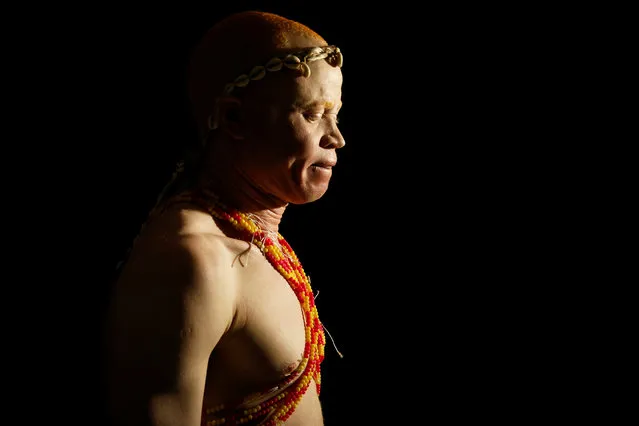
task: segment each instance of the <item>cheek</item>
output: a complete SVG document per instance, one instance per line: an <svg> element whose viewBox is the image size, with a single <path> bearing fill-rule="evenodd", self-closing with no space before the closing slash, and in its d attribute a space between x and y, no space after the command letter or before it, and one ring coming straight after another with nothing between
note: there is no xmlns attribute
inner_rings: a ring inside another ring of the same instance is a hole
<svg viewBox="0 0 639 426"><path fill-rule="evenodd" d="M289 121L288 131L289 137L289 146L294 152L301 153L311 150L313 145L312 143L314 135L313 132L313 126L306 122L304 119L300 120L293 119Z"/></svg>

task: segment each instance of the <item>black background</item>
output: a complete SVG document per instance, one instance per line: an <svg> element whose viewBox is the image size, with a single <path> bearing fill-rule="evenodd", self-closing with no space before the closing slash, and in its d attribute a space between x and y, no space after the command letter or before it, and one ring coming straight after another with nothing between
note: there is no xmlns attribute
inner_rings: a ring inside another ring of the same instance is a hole
<svg viewBox="0 0 639 426"><path fill-rule="evenodd" d="M7 210L28 223L28 238L16 227L18 239L12 250L24 256L16 274L26 278L25 310L10 320L27 326L18 333L15 356L28 361L13 392L29 405L21 413L35 421L60 418L64 424L106 424L99 353L100 331L113 268L131 242L161 188L173 170L180 141L194 137L186 99L184 73L189 50L208 27L229 13L250 9L272 11L307 24L344 51L342 130L346 140L328 193L316 203L288 208L281 230L296 251L313 282L320 315L345 358L340 359L328 341L324 366L323 401L327 425L394 424L457 424L461 420L520 423L567 404L564 389L574 386L576 362L564 348L579 335L578 326L563 319L572 251L575 219L568 204L580 195L580 183L566 171L564 130L572 88L565 47L579 44L563 34L563 21L556 9L513 8L459 5L437 6L408 3L249 2L217 3L184 2L150 7L96 3L87 6L36 8L25 12L16 38L20 44L15 61L17 98L13 108L24 122L11 147L27 151L6 157L15 170L5 182L17 193L8 197Z"/></svg>

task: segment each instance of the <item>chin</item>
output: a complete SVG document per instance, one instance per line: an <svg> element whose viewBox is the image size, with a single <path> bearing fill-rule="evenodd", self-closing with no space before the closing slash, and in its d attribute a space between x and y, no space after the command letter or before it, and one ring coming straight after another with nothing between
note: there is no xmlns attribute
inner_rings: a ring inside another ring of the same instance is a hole
<svg viewBox="0 0 639 426"><path fill-rule="evenodd" d="M318 200L324 196L328 189L330 180L330 170L324 170L319 172L314 168L309 168L301 175L296 177L298 178L293 182L296 188L291 194L293 200L288 201L292 204L304 204L313 202Z"/></svg>
<svg viewBox="0 0 639 426"><path fill-rule="evenodd" d="M318 200L324 196L326 192L326 188L318 189L320 188L309 188L305 190L304 189L289 200L289 204L299 205L311 203Z"/></svg>
<svg viewBox="0 0 639 426"><path fill-rule="evenodd" d="M307 198L307 202L312 202L316 201L320 199L325 195L326 191L327 190L324 190L320 191L315 191L309 194L309 195Z"/></svg>

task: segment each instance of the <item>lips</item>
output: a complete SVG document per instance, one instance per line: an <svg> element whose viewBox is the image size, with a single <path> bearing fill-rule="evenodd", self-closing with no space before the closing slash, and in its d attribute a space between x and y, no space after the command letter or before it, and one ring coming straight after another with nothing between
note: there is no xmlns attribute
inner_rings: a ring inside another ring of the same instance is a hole
<svg viewBox="0 0 639 426"><path fill-rule="evenodd" d="M312 164L312 166L329 169L335 166L336 165L336 161L334 160L330 160L326 161L322 161L318 162Z"/></svg>

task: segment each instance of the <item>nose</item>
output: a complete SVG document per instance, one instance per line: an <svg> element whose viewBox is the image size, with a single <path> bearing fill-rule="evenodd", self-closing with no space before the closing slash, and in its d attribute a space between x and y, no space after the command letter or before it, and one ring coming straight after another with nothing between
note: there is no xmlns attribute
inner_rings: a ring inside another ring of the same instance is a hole
<svg viewBox="0 0 639 426"><path fill-rule="evenodd" d="M338 149L344 147L346 143L343 136L336 123L332 122L330 125L330 127L323 137L321 141L321 146L324 148L333 148Z"/></svg>

